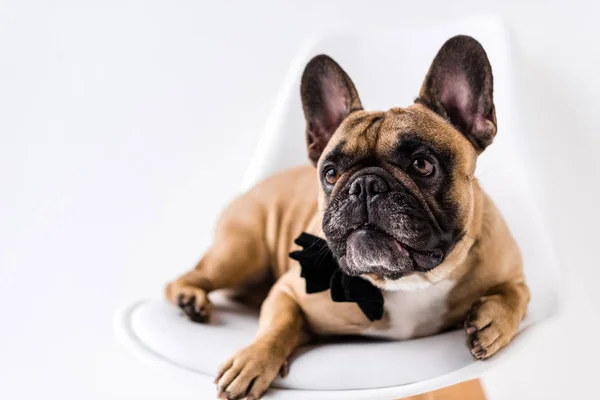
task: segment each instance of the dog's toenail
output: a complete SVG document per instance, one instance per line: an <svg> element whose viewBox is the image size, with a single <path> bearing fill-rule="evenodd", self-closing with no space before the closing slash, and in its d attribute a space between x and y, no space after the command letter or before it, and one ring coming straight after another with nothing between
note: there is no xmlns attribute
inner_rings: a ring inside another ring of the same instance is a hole
<svg viewBox="0 0 600 400"><path fill-rule="evenodd" d="M226 391L223 391L219 393L218 396L219 399L229 399L230 395L230 393Z"/></svg>

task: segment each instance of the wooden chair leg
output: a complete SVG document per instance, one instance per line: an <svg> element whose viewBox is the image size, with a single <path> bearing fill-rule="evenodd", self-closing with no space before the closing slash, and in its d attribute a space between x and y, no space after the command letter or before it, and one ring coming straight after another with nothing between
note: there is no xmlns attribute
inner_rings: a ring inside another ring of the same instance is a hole
<svg viewBox="0 0 600 400"><path fill-rule="evenodd" d="M479 379L476 379L434 391L415 396L413 396L400 400L485 400L486 398L483 388Z"/></svg>

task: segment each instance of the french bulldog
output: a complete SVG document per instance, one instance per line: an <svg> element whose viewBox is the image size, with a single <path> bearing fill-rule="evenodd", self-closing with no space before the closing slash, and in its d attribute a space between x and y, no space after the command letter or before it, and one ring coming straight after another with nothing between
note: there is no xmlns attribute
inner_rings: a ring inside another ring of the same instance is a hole
<svg viewBox="0 0 600 400"><path fill-rule="evenodd" d="M315 56L304 69L300 91L306 123L307 151L311 164L275 174L233 201L219 218L213 244L194 269L167 285L165 296L195 322L207 322L211 311L209 292L226 287L244 291L260 282L274 282L261 306L258 332L254 341L224 362L216 379L219 399L260 399L279 372L286 374L288 358L297 347L322 335L361 335L400 340L424 336L459 327L465 329L468 349L476 359L486 359L510 343L527 309L530 294L524 279L520 251L503 218L474 176L478 156L492 143L498 129L493 98L493 74L488 58L481 44L469 36L456 36L447 41L435 57L414 103L406 108L392 108L386 111L364 111L353 81L335 61L326 55ZM363 278L381 290L385 302L383 317L372 322L353 302L334 302L328 292L307 294L299 263L287 255L298 248L293 241L303 232L324 238L344 275Z"/></svg>

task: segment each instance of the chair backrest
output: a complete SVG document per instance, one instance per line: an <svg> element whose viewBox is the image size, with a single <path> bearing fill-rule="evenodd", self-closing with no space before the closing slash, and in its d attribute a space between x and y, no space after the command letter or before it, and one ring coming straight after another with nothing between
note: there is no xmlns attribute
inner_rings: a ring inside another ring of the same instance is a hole
<svg viewBox="0 0 600 400"><path fill-rule="evenodd" d="M480 156L476 175L502 212L519 244L523 253L526 277L532 294L528 321L534 322L547 317L556 311L558 296L558 276L557 259L537 200L532 177L527 167L536 161L527 145L527 132L520 121L519 95L517 96L515 56L511 49L509 36L502 22L493 16L482 16L472 19L416 29L397 28L375 32L356 31L340 32L323 35L309 42L294 60L273 113L267 123L265 134L260 142L246 177L244 189L278 170L307 163L305 148L305 125L299 96L299 81L306 62L314 55L324 53L333 57L346 71L355 83L364 107L373 110L410 105L418 94L422 82L432 60L442 44L449 38L457 34L468 34L479 40L488 54L494 74L494 93L499 129L495 142Z"/></svg>

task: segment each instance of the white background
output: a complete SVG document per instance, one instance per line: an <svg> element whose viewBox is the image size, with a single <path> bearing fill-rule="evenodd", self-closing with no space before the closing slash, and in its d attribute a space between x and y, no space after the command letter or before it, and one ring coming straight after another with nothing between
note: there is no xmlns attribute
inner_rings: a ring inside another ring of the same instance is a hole
<svg viewBox="0 0 600 400"><path fill-rule="evenodd" d="M545 168L556 183L555 195L547 200L564 273L563 314L549 325L540 340L483 379L491 399L555 399L596 397L599 348L600 265L597 260L600 193L600 169L596 162L600 141L595 115L600 108L600 9L596 2L540 3L467 1L438 2L330 1L245 2L239 1L104 1L0 1L0 399L198 398L193 382L180 383L132 358L117 346L111 332L111 317L121 303L139 298L161 296L164 282L193 265L208 242L217 211L235 194L290 61L304 40L314 32L337 25L353 25L358 30L374 26L426 22L488 10L504 16L514 32L524 71L524 94L539 128L535 139L555 162Z"/></svg>

